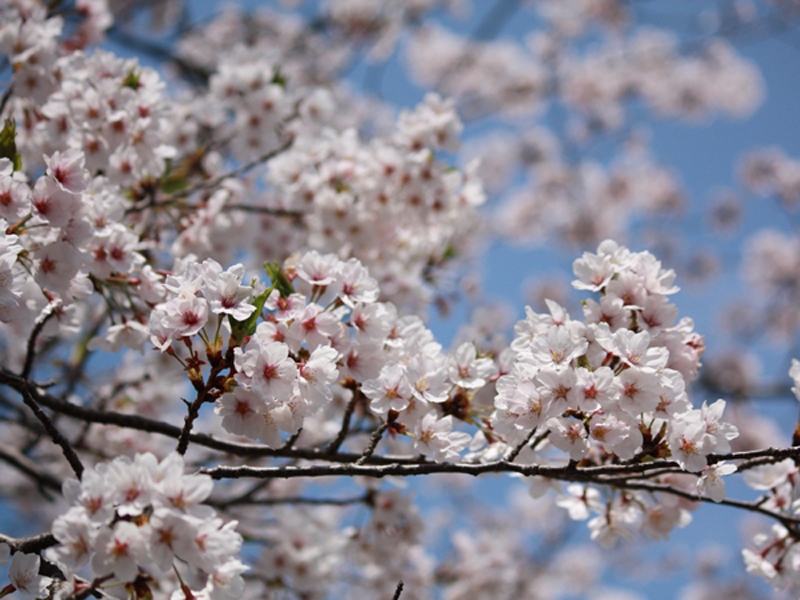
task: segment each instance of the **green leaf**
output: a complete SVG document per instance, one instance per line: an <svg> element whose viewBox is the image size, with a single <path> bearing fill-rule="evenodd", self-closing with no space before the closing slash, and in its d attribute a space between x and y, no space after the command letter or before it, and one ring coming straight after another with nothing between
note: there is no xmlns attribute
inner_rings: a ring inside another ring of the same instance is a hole
<svg viewBox="0 0 800 600"><path fill-rule="evenodd" d="M247 320L241 321L235 319L229 315L229 320L232 332L232 336L237 343L241 343L245 338L251 336L255 331L265 303L273 288L271 287L254 299L254 304L256 308Z"/></svg>
<svg viewBox="0 0 800 600"><path fill-rule="evenodd" d="M281 72L280 67L276 67L272 78L271 83L278 85L285 89L288 82L288 78Z"/></svg>
<svg viewBox="0 0 800 600"><path fill-rule="evenodd" d="M249 318L243 321L237 321L232 316L228 316L232 332L232 337L237 343L241 343L245 338L251 336L255 331L265 303L272 291L277 289L283 298L287 297L295 292L292 284L277 261L264 264L265 270L272 281L272 285L254 299L254 303L256 309Z"/></svg>
<svg viewBox="0 0 800 600"><path fill-rule="evenodd" d="M162 178L160 185L162 191L167 194L171 194L183 190L189 186L189 180L179 172L177 171Z"/></svg>
<svg viewBox="0 0 800 600"><path fill-rule="evenodd" d="M268 275L272 281L272 288L278 290L283 298L285 298L296 292L295 291L291 282L281 267L278 262L272 261L274 262L265 263L264 267Z"/></svg>
<svg viewBox="0 0 800 600"><path fill-rule="evenodd" d="M130 88L135 90L139 88L141 75L141 71L137 67L132 67L128 73L123 81L122 86Z"/></svg>
<svg viewBox="0 0 800 600"><path fill-rule="evenodd" d="M13 164L15 172L21 170L22 166L21 156L17 151L15 141L15 133L16 125L15 120L11 118L6 118L3 129L0 132L0 158L9 158Z"/></svg>

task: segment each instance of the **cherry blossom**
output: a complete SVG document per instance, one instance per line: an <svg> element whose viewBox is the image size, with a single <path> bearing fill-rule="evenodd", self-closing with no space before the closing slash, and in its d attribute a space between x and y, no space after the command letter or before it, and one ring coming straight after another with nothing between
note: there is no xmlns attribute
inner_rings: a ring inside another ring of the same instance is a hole
<svg viewBox="0 0 800 600"><path fill-rule="evenodd" d="M18 552L13 555L9 569L8 576L11 583L19 594L25 599L46 598L49 594L48 587L51 581L51 578L40 575L39 570L41 560L39 556L35 554L26 554L22 552Z"/></svg>
<svg viewBox="0 0 800 600"><path fill-rule="evenodd" d="M448 598L587 597L606 584L598 549L669 537L701 503L722 503L769 518L772 526L754 526L742 555L745 569L777 587L800 587L798 453L739 402L760 392L758 369L743 366L761 330L793 338L800 329L800 245L791 232L761 229L743 246L742 275L762 303L734 325L749 333L748 352L733 349L727 370L700 366L706 345L675 285L695 284L710 268L672 228L694 199L645 131L652 120L746 119L765 99L759 70L734 44L760 26L790 29L797 19L792 2L721 3L704 18L701 37L690 39L632 4L614 0L481 4L463 0L281 2L280 9L223 9L198 22L192 3L79 0L72 3L8 0L0 6L0 303L2 493L14 516L37 514L30 537L0 536L0 564L11 563L0 596L160 598L325 597ZM512 310L482 304L496 292L476 274L480 254L497 241L571 248L574 297L543 280L512 329ZM740 166L743 187L793 216L800 197L800 162L777 148L752 152ZM509 478L502 510L476 510L467 476ZM394 106L386 82L397 74L421 85L416 106ZM426 506L428 488L403 484L421 474L457 512ZM800 395L800 361L767 393ZM446 342L436 322L450 312L470 314ZM568 520L584 521L592 544L575 546L568 537ZM743 480L755 499L727 499L726 476ZM716 220L732 222L736 192L726 194ZM460 23L473 7L477 28Z"/></svg>

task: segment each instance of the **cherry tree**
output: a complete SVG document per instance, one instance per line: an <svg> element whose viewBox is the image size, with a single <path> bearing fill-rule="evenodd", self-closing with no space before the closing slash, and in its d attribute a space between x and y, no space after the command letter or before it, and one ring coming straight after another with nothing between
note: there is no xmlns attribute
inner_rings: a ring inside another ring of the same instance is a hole
<svg viewBox="0 0 800 600"><path fill-rule="evenodd" d="M445 598L601 597L607 560L688 525L699 505L726 506L760 519L741 549L741 569L791 595L800 583L800 433L780 444L765 418L743 403L755 395L800 399L800 362L792 359L776 383L757 378L744 351L718 352L703 367L704 334L673 297L698 268L662 241L636 239L637 224L676 218L688 201L678 173L658 159L642 126L654 121L697 123L707 118L747 119L765 99L760 67L738 51L739 40L792 33L800 15L796 1L721 1L699 16L701 34L669 28L635 2L620 0L505 0L478 7L465 0L299 0L256 10L180 2L0 0L0 223L4 231L0 255L0 493L11 517L0 523L0 564L9 564L0 597L47 598ZM743 269L754 293L731 309L740 341L769 350L764 330L797 340L800 246L795 235L765 228L744 243ZM579 304L557 290L511 326L499 308L483 302L477 265L488 245L497 241L560 246L573 257L571 285ZM800 187L800 162L779 149L754 148L739 168L745 193L770 196L794 219ZM385 96L396 70L420 91L420 102L407 106ZM712 206L715 224L734 223L742 204L725 194ZM452 311L469 313L452 340L437 338L435 323ZM700 577L683 597L728 597L728 588ZM498 482L510 491L500 506L484 498ZM585 521L587 543L572 543L574 521ZM432 493L458 509L443 510L424 501ZM513 22L526 23L520 36L499 35Z"/></svg>

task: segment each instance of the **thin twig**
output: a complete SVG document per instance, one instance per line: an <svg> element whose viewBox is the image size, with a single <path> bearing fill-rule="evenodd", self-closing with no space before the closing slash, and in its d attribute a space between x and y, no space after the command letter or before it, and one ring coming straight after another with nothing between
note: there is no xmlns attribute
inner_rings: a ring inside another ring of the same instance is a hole
<svg viewBox="0 0 800 600"><path fill-rule="evenodd" d="M57 478L41 470L31 459L11 448L7 448L0 444L0 460L6 463L32 479L43 489L49 489L60 493L62 484Z"/></svg>
<svg viewBox="0 0 800 600"><path fill-rule="evenodd" d="M368 445L362 454L355 463L357 465L363 465L373 454L383 434L389 426L387 421L373 432Z"/></svg>
<svg viewBox="0 0 800 600"><path fill-rule="evenodd" d="M237 177L270 160L288 150L294 144L294 137L290 137L282 145L263 154L248 162L243 164L236 168L211 180L199 183L191 187L173 194L164 199L161 203L168 203L177 199L187 197L198 191L216 187L225 180Z"/></svg>
<svg viewBox="0 0 800 600"><path fill-rule="evenodd" d="M399 600L404 588L404 584L402 580L401 579L398 583L394 594L392 600Z"/></svg>
<svg viewBox="0 0 800 600"><path fill-rule="evenodd" d="M535 426L526 436L523 441L518 444L507 457L508 462L513 462L520 453L528 444L536 433L537 429Z"/></svg>
<svg viewBox="0 0 800 600"><path fill-rule="evenodd" d="M37 339L47 322L56 314L56 310L60 307L61 301L56 300L48 304L48 305L36 320L35 324L28 339L24 365L21 373L21 377L26 378L30 375L35 357L35 347Z"/></svg>
<svg viewBox="0 0 800 600"><path fill-rule="evenodd" d="M4 92L0 101L0 114L2 114L13 92L13 86L9 86Z"/></svg>
<svg viewBox="0 0 800 600"><path fill-rule="evenodd" d="M341 427L336 437L324 451L328 454L335 454L341 446L348 434L351 420L358 398L359 390L353 390L352 396L345 409Z"/></svg>
<svg viewBox="0 0 800 600"><path fill-rule="evenodd" d="M78 479L80 479L84 468L79 458L67 439L61 434L47 415L36 402L27 386L25 386L21 391L25 403L39 420L42 424L54 443L60 446L64 455Z"/></svg>
<svg viewBox="0 0 800 600"><path fill-rule="evenodd" d="M198 391L195 399L192 403L188 405L188 412L184 419L184 425L179 436L178 443L176 450L179 454L184 455L188 447L191 432L194 422L199 415L199 411L201 407L208 399L210 390L216 385L217 377L222 371L230 366L227 360L223 359L216 365L210 371L206 381Z"/></svg>
<svg viewBox="0 0 800 600"><path fill-rule="evenodd" d="M795 528L800 522L800 517L795 517L774 512L764 508L757 502L750 502L728 499L723 499L717 502L705 496L688 492L684 490L663 484L651 482L627 482L622 483L617 486L625 489L635 489L660 492L666 493L694 501L699 502L713 503L743 509L752 512L756 512L775 519L779 521L783 524Z"/></svg>
<svg viewBox="0 0 800 600"><path fill-rule="evenodd" d="M284 444L278 451L291 450L303 432L303 428L301 426L297 431L289 437Z"/></svg>
<svg viewBox="0 0 800 600"><path fill-rule="evenodd" d="M237 211L261 214L272 216L298 218L303 217L305 213L298 211L245 204L227 204L222 207L222 211Z"/></svg>

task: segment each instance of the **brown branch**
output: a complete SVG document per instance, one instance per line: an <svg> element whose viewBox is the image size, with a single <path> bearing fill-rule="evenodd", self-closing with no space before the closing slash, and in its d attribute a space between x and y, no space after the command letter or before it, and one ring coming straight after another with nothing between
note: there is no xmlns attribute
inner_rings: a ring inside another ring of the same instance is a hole
<svg viewBox="0 0 800 600"><path fill-rule="evenodd" d="M261 214L273 216L298 218L302 217L306 213L285 209L280 209L254 205L244 204L225 204L222 209L224 211L237 211Z"/></svg>
<svg viewBox="0 0 800 600"><path fill-rule="evenodd" d="M49 303L44 313L37 318L27 342L26 354L23 368L21 373L21 377L26 378L30 375L35 357L35 347L38 337L46 324L56 313L56 311L60 304L60 300Z"/></svg>
<svg viewBox="0 0 800 600"><path fill-rule="evenodd" d="M341 427L336 437L328 446L324 451L328 454L335 454L341 446L348 434L351 420L360 392L357 388L353 389L352 396L345 409Z"/></svg>
<svg viewBox="0 0 800 600"><path fill-rule="evenodd" d="M80 479L84 468L80 460L68 440L63 436L50 419L37 403L26 384L20 391L25 403L39 420L42 424L54 443L60 446L65 457L78 479Z"/></svg>
<svg viewBox="0 0 800 600"><path fill-rule="evenodd" d="M146 418L142 416L95 409L74 404L47 393L38 387L36 383L24 379L0 368L0 383L8 385L19 392L26 387L38 403L54 411L84 422L110 425L162 435L178 440L181 434L181 428L165 422ZM189 437L190 442L208 448L240 457L277 457L313 460L323 459L330 462L343 463L351 463L361 458L361 454L339 452L333 455L327 454L324 449L308 448L274 449L258 444L246 444L226 441L207 434L191 433ZM366 463L373 464L400 464L421 462L416 457L398 456L371 456Z"/></svg>
<svg viewBox="0 0 800 600"><path fill-rule="evenodd" d="M524 465L503 461L484 463L434 463L424 459L405 456L374 456L373 452L389 424L384 424L373 433L368 447L363 454L343 453L328 454L326 449L285 448L276 450L257 445L226 442L205 434L189 434L189 440L205 447L244 457L268 456L312 460L323 460L328 464L306 465L284 465L272 467L255 467L251 466L231 467L221 466L199 470L217 479L252 477L262 479L337 476L363 476L380 478L387 476L412 476L439 473L461 473L475 476L491 472L512 472L527 476L540 476L566 481L576 481L613 486L622 489L637 489L668 493L694 501L711 502L708 498L655 482L641 481L646 477L653 477L664 473L682 471L675 461L661 460L642 463L590 466L586 467L539 465ZM75 405L50 395L29 381L0 369L0 382L9 385L29 398L63 414L89 422L109 424L160 434L179 439L182 430L173 425L136 416L96 410ZM745 461L745 466L765 463L800 457L800 446L780 449L773 448L708 456L709 465L725 460ZM755 503L724 499L722 504L766 515L789 525L796 526L800 519L770 511Z"/></svg>
<svg viewBox="0 0 800 600"><path fill-rule="evenodd" d="M388 422L385 422L377 429L372 433L369 444L368 445L360 457L355 462L356 465L362 465L366 463L368 459L372 456L383 434L389 426Z"/></svg>
<svg viewBox="0 0 800 600"><path fill-rule="evenodd" d="M533 465L523 465L502 460L485 463L437 463L433 462L377 464L370 465L356 462L349 464L285 465L270 467L241 466L237 467L223 466L199 469L201 473L207 474L216 479L253 477L258 478L283 478L339 476L362 476L380 478L387 476L414 476L438 473L458 473L476 476L492 472L512 472L527 476L541 476L554 479L603 483L601 477L612 467L624 467L624 465L615 465L598 467L575 468L568 466Z"/></svg>
<svg viewBox="0 0 800 600"><path fill-rule="evenodd" d="M0 100L0 115L4 112L6 106L13 93L13 86L9 86L4 92Z"/></svg>
<svg viewBox="0 0 800 600"><path fill-rule="evenodd" d="M180 437L181 429L168 423L135 415L100 410L80 406L48 394L34 383L0 368L0 382L20 392L26 388L37 403L55 411L85 422L111 425L158 434L176 439ZM364 455L339 452L329 455L327 449L307 448L275 449L256 444L245 444L226 441L207 434L192 433L188 438L191 442L204 447L241 457L278 457L313 460L323 460L333 463L354 463ZM766 462L779 462L784 459L800 457L800 446L777 449L773 448L713 455L708 455L708 463L713 464L725 460L737 460L762 459ZM620 476L665 469L674 469L679 467L675 461L658 460L643 463L608 465L578 468L578 472ZM381 465L423 465L428 463L416 457L383 455L372 455L362 464Z"/></svg>
<svg viewBox="0 0 800 600"><path fill-rule="evenodd" d="M517 473L524 476L538 476L567 481L576 481L623 487L632 487L640 485L640 481L630 481L632 474L640 473L644 476L651 477L668 472L683 472L676 463L662 461L640 464L627 464L578 467L571 463L566 465L524 465L503 460L484 463L450 463L420 462L416 463L364 464L353 463L347 464L284 465L274 467L232 466L221 466L203 469L199 471L216 479L253 477L270 479L279 478L342 476L362 476L380 478L387 476L415 476L439 473L456 473L477 476L484 473L497 472ZM793 449L796 454L800 454L800 447ZM695 500L702 497L691 496Z"/></svg>
<svg viewBox="0 0 800 600"><path fill-rule="evenodd" d="M278 451L291 450L299 438L303 431L303 427L300 427L297 432L293 434L287 439L285 443Z"/></svg>
<svg viewBox="0 0 800 600"><path fill-rule="evenodd" d="M693 501L725 505L768 516L795 530L800 523L800 518L775 512L762 507L759 502L749 502L727 499L717 502L707 497L664 484L645 481L630 481L622 479L608 480L601 475L605 468L575 468L572 464L559 467L539 465L521 465L504 461L496 461L482 464L452 463L429 463L413 465L367 465L349 464L267 467L225 467L201 468L199 472L210 476L215 479L252 477L263 478L280 478L342 476L362 476L380 478L387 476L413 476L440 473L458 473L476 476L491 472L512 472L527 476L540 476L565 481L577 481L602 485L611 485L615 488L665 493Z"/></svg>
<svg viewBox="0 0 800 600"><path fill-rule="evenodd" d="M22 538L14 538L0 533L0 543L6 543L10 548L12 553L20 552L29 553L38 553L59 543L51 533L45 533L37 536Z"/></svg>
<svg viewBox="0 0 800 600"><path fill-rule="evenodd" d="M202 182L184 190L175 193L162 200L159 204L172 202L177 199L187 197L198 191L217 187L221 183L225 180L239 176L266 162L288 150L294 144L294 137L290 137L280 146L267 152L244 164L226 173L208 181Z"/></svg>
<svg viewBox="0 0 800 600"><path fill-rule="evenodd" d="M202 405L209 400L209 394L212 389L216 387L218 375L231 365L228 360L222 358L218 364L214 365L210 371L206 381L198 391L195 399L192 403L188 405L188 412L184 419L184 424L178 439L178 445L176 450L180 455L184 455L188 447L191 432L194 422L199 415L199 411Z"/></svg>
<svg viewBox="0 0 800 600"><path fill-rule="evenodd" d="M769 461L757 463L759 464L766 464L775 462L779 462L787 458L797 458L800 454L800 445L795 447L779 448L770 447L770 448L756 450L735 452L724 454L713 454L708 456L708 463L709 465L728 460L742 460L763 458ZM749 468L748 464L743 467Z"/></svg>
<svg viewBox="0 0 800 600"><path fill-rule="evenodd" d="M404 588L404 583L401 579L397 585L396 589L392 598L392 600L399 600Z"/></svg>
<svg viewBox="0 0 800 600"><path fill-rule="evenodd" d="M511 452L506 459L509 462L514 462L514 461L520 453L528 444L536 433L537 429L535 426L518 445Z"/></svg>
<svg viewBox="0 0 800 600"><path fill-rule="evenodd" d="M39 469L33 461L23 454L11 448L6 448L0 444L0 460L15 468L35 481L42 489L49 489L60 493L62 484L57 478Z"/></svg>
<svg viewBox="0 0 800 600"><path fill-rule="evenodd" d="M715 501L710 498L689 492L670 486L653 482L620 482L616 487L627 489L634 489L666 493L684 498L693 501L724 505L762 514L777 520L788 527L796 530L798 524L800 524L800 517L795 517L775 512L764 508L757 502L750 502L728 499L724 499L718 502Z"/></svg>

